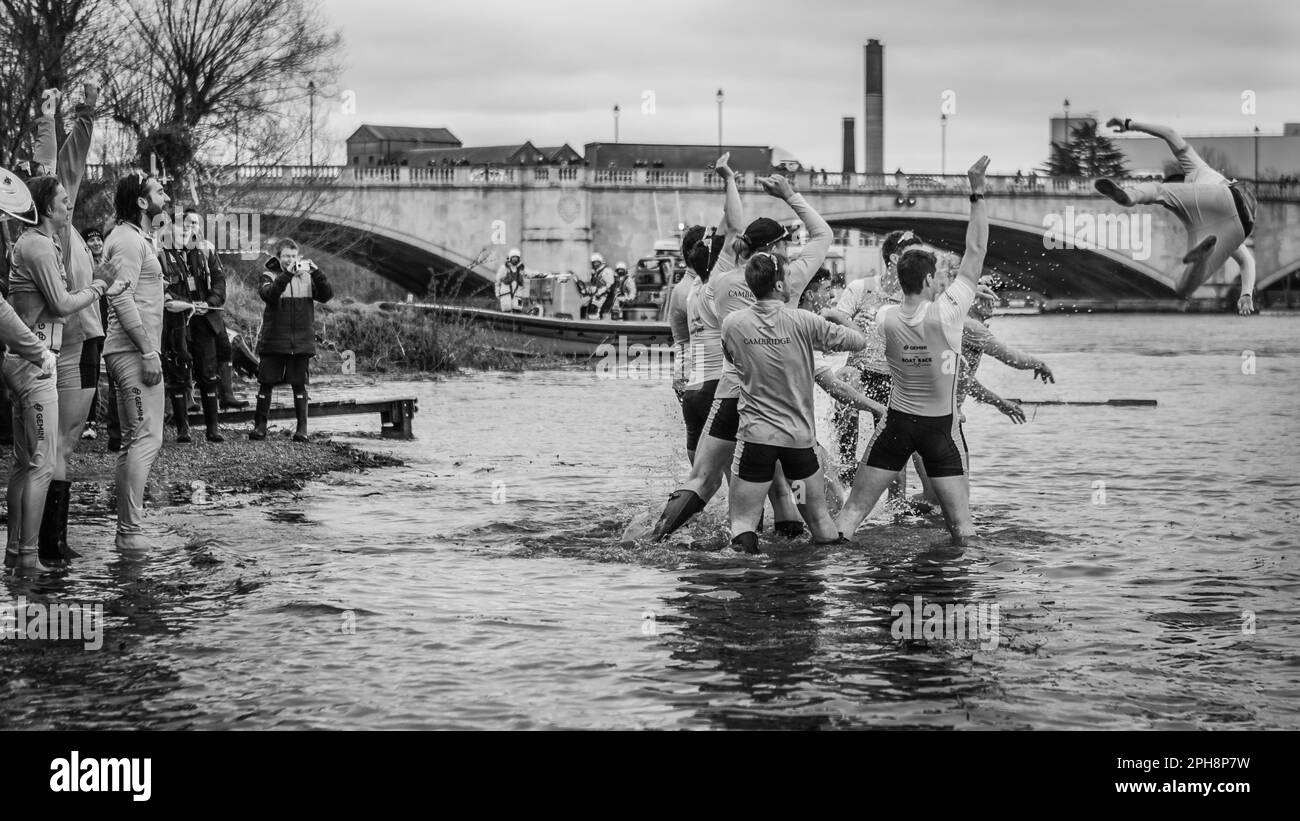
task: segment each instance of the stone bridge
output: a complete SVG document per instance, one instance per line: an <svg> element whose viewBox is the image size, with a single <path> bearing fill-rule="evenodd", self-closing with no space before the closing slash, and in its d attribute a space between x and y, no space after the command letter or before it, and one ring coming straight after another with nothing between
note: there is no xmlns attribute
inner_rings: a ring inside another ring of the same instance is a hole
<svg viewBox="0 0 1300 821"><path fill-rule="evenodd" d="M350 258L416 294L476 291L493 278L507 248L519 246L530 269L587 273L589 254L599 251L611 265L649 255L656 239L671 238L680 223L717 224L721 214L722 182L708 172L643 169L432 167L260 166L235 168L240 207L261 215L263 235L289 229L309 243ZM1168 299L1186 247L1186 232L1169 211L1153 205L1127 210L1096 194L1088 178L992 177L987 185L992 227L987 267L1017 286L1042 292L1054 299ZM936 246L960 251L969 211L966 177L798 173L793 184L833 226L879 233L909 227ZM1300 186L1259 182L1259 210L1252 244L1258 262L1258 291L1300 268ZM788 223L796 219L786 205L762 193L752 173L740 180L746 220L765 215ZM1239 275L1231 261L1196 296L1224 296Z"/></svg>

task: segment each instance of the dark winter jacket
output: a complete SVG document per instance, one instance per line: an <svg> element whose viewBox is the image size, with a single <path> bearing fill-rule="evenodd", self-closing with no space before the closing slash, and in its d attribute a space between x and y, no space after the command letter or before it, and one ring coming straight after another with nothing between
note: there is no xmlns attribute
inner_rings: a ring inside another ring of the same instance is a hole
<svg viewBox="0 0 1300 821"><path fill-rule="evenodd" d="M218 255L206 241L191 248L178 249L172 252L183 257L189 276L186 296L178 297L198 304L204 302L213 307L224 307L226 299L226 276ZM206 322L216 336L225 337L224 311L210 311L203 315L191 318L191 324Z"/></svg>
<svg viewBox="0 0 1300 821"><path fill-rule="evenodd" d="M257 354L315 355L314 301L325 303L333 297L332 289L319 268L312 263L310 274L306 276L297 276L281 269L278 257L271 257L266 264L266 269L261 276L258 292L265 305L261 334L257 348Z"/></svg>

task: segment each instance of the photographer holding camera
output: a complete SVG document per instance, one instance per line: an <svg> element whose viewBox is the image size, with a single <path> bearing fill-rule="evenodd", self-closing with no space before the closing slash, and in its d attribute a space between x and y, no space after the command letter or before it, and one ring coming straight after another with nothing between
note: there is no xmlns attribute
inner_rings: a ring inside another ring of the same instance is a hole
<svg viewBox="0 0 1300 821"><path fill-rule="evenodd" d="M333 297L332 289L321 270L310 260L299 258L299 248L293 240L286 238L276 243L276 255L267 261L258 290L259 295L265 304L261 334L257 348L260 359L258 378L259 382L254 430L248 435L251 440L265 440L273 387L286 382L292 387L297 425L293 440L307 442L308 397L306 389L310 359L315 355L314 302L327 302Z"/></svg>

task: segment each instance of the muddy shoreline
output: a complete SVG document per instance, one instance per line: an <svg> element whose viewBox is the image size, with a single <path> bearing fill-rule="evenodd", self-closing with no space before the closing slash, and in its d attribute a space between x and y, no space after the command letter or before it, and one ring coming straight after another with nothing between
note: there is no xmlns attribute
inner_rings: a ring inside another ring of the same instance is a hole
<svg viewBox="0 0 1300 821"><path fill-rule="evenodd" d="M291 442L290 429L272 426L266 441L249 441L245 426L222 428L226 442L207 443L201 428L191 431L196 440L187 444L177 443L172 428L165 429L163 446L152 469L146 496L153 504L205 503L214 497L231 494L300 489L309 481L334 472L356 473L371 469L402 466L404 462L386 453L376 453L332 441L328 434L315 434L308 443ZM104 436L96 440L81 440L69 463L68 478L73 484L74 508L81 512L110 513L115 510L114 475L117 453L108 452ZM12 461L12 445L0 445L0 457L8 466Z"/></svg>

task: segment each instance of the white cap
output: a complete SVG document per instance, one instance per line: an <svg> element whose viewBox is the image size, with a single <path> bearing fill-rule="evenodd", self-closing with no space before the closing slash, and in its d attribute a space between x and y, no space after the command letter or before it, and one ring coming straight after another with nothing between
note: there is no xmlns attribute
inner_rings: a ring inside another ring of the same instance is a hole
<svg viewBox="0 0 1300 821"><path fill-rule="evenodd" d="M615 269L618 270L627 270L628 268L627 263L622 261L616 262Z"/></svg>
<svg viewBox="0 0 1300 821"><path fill-rule="evenodd" d="M511 248L506 258L518 257L522 257L520 250L516 248Z"/></svg>
<svg viewBox="0 0 1300 821"><path fill-rule="evenodd" d="M38 221L30 191L24 182L18 179L17 175L0 167L0 210L5 214L28 224L36 224Z"/></svg>
<svg viewBox="0 0 1300 821"><path fill-rule="evenodd" d="M592 253L590 260L592 262L599 262L603 263L604 261L603 256L598 253Z"/></svg>

